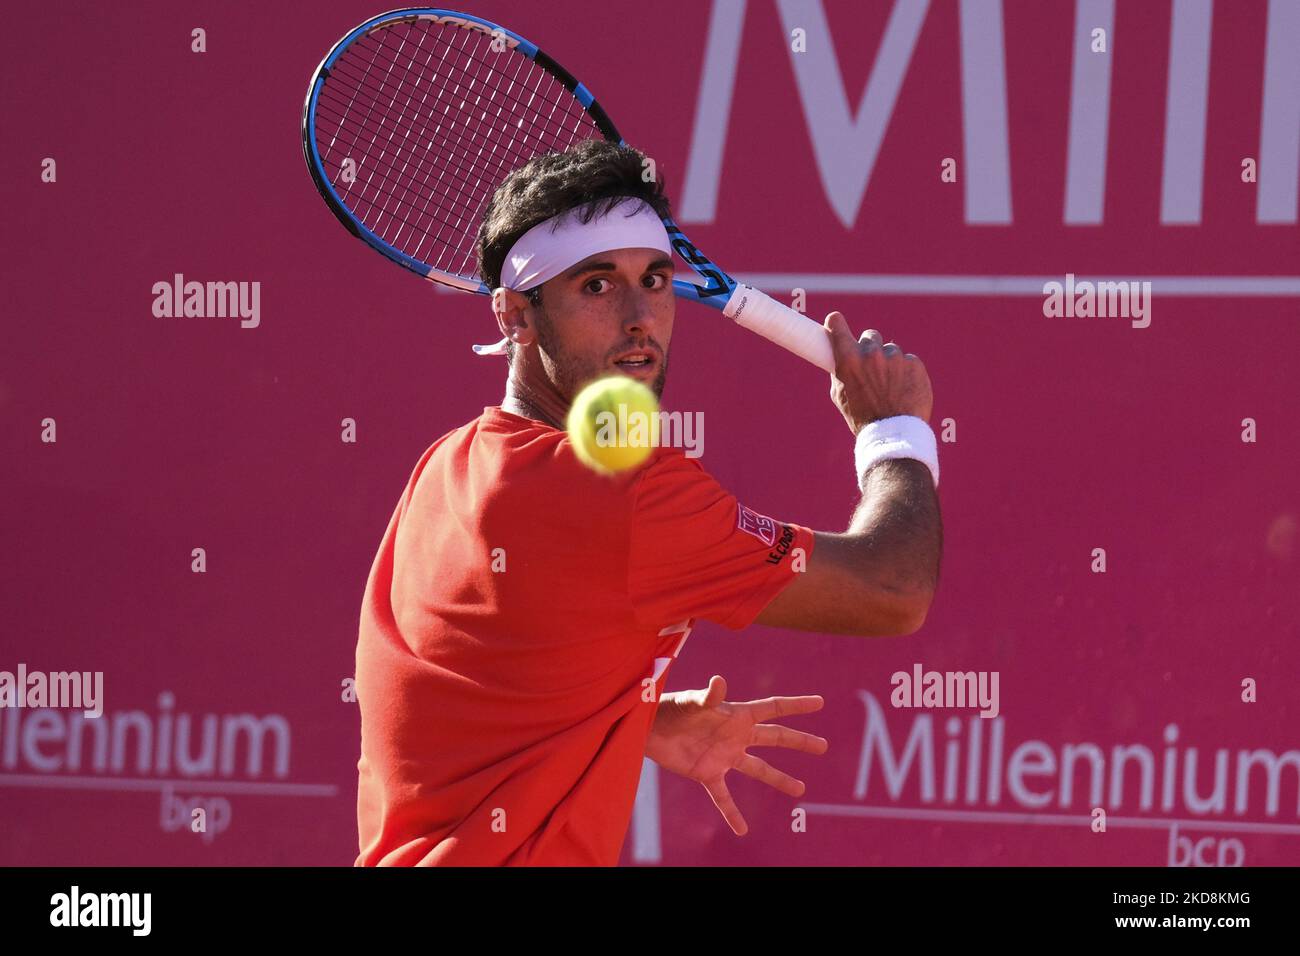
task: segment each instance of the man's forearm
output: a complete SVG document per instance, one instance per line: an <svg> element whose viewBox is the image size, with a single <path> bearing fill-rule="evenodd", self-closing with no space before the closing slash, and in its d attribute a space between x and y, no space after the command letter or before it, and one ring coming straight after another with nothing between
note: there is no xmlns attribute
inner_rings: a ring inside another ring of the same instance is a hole
<svg viewBox="0 0 1300 956"><path fill-rule="evenodd" d="M939 507L932 475L925 463L910 459L888 459L866 470L865 492L843 533L819 532L805 573L777 595L756 619L763 624L825 633L867 636L892 636L914 633L924 622L937 587L942 537Z"/></svg>
<svg viewBox="0 0 1300 956"><path fill-rule="evenodd" d="M939 503L931 472L922 462L911 459L894 459L882 462L868 470L863 496L852 517L846 534L860 538L861 555L868 574L886 590L896 595L923 618L938 585L943 541Z"/></svg>

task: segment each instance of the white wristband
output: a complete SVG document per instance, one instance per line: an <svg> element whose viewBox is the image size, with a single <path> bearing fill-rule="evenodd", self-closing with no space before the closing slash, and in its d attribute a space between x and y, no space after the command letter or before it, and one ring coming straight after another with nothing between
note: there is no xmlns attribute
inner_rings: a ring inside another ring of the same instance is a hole
<svg viewBox="0 0 1300 956"><path fill-rule="evenodd" d="M861 429L856 438L855 459L859 489L864 490L867 472L870 468L884 460L906 458L919 460L929 468L937 488L939 479L939 467L936 438L928 423L919 417L903 415L873 421Z"/></svg>

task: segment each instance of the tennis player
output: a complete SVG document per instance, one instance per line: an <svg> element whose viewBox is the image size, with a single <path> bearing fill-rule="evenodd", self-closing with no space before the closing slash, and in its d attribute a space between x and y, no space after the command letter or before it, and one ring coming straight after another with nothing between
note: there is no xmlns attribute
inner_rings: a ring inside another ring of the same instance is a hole
<svg viewBox="0 0 1300 956"><path fill-rule="evenodd" d="M818 532L747 509L679 448L657 447L643 467L608 478L580 465L563 428L569 403L594 378L620 372L664 391L674 320L672 249L660 218L669 208L660 183L642 181L643 155L627 146L593 140L528 162L500 184L484 214L478 238L479 271L491 288L501 342L477 351L509 359L505 399L434 443L420 458L389 524L368 579L360 622L356 677L362 724L358 811L361 865L616 865L645 757L702 784L738 836L748 829L723 780L734 768L797 799L804 785L746 750L775 745L815 754L826 751L826 740L769 721L822 707L817 696L725 702L726 682L715 676L707 690L667 694L665 679L696 621L704 619L736 631L756 622L797 630L866 636L912 634L925 619L937 582L942 538L930 383L923 363L869 329L856 341L839 312L824 321L837 361L830 392L855 436L860 500L844 533Z"/></svg>

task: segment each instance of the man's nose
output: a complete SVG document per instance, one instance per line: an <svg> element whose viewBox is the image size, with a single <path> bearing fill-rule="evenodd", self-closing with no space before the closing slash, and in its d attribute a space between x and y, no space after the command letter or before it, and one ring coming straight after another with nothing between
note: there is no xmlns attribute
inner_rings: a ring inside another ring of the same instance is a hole
<svg viewBox="0 0 1300 956"><path fill-rule="evenodd" d="M638 284L627 296L624 305L623 326L625 330L643 330L649 327L652 323L654 315L654 302L650 290L646 289Z"/></svg>

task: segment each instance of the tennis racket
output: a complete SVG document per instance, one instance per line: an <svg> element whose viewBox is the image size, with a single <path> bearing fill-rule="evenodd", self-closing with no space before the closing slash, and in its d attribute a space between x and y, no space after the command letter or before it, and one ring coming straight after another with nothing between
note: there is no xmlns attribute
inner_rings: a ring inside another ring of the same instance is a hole
<svg viewBox="0 0 1300 956"><path fill-rule="evenodd" d="M474 16L435 8L409 8L381 14L357 26L332 47L311 78L302 116L303 150L315 186L332 212L349 231L390 260L430 280L472 293L491 294L477 271L475 244L479 220L493 192L509 173L542 152L561 151L583 139L600 138L621 144L625 142L591 92L535 44L503 27ZM724 315L827 371L835 369L832 351L823 327L748 285L736 282L697 248L668 217L663 219L672 247L703 281L673 280L674 295L720 310Z"/></svg>

